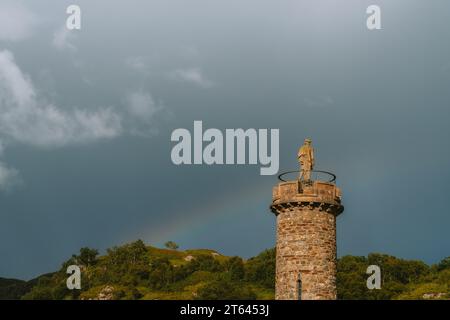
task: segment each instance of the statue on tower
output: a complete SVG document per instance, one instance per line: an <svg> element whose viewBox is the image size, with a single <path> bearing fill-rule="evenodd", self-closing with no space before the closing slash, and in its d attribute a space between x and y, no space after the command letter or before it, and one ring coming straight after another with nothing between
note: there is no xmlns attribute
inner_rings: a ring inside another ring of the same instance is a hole
<svg viewBox="0 0 450 320"><path fill-rule="evenodd" d="M308 138L304 140L304 143L300 148L297 155L300 166L300 171L299 180L301 181L310 182L311 180L311 173L314 167L314 150L312 146L312 140Z"/></svg>

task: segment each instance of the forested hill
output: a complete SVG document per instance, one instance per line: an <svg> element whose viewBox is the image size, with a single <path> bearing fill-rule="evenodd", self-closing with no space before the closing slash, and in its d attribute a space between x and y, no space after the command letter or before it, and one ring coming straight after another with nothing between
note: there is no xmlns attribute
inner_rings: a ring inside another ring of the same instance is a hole
<svg viewBox="0 0 450 320"><path fill-rule="evenodd" d="M176 243L168 242L166 250L145 245L141 240L129 244L109 249L105 255L99 256L97 250L85 248L62 264L61 269L53 273L47 274L27 282L19 280L0 278L0 299L270 299L274 299L275 249L265 250L257 256L247 260L237 257L228 257L211 250L178 250ZM366 257L346 256L339 259L337 281L338 299L450 299L450 257L431 267L421 261L405 260L387 255L373 253ZM66 286L66 268L74 263L82 269L81 290L68 290ZM379 265L382 271L382 288L378 290L368 290L366 286L367 275L366 270L369 265Z"/></svg>

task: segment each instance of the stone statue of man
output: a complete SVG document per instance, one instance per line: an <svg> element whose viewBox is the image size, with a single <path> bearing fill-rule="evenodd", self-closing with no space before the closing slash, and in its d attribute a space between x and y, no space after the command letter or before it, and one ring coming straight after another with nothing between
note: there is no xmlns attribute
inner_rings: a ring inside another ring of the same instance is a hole
<svg viewBox="0 0 450 320"><path fill-rule="evenodd" d="M304 144L299 149L297 157L300 164L300 173L299 180L308 181L312 180L311 179L311 173L314 167L314 150L311 144L312 140L308 138L304 140Z"/></svg>

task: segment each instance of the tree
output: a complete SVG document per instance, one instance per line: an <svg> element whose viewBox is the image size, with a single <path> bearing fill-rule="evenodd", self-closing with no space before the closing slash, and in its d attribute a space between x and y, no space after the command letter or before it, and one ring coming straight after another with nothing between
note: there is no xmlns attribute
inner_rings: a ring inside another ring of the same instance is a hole
<svg viewBox="0 0 450 320"><path fill-rule="evenodd" d="M275 274L276 256L276 252L275 247L264 251L257 256L250 259L246 262L245 267L245 277L247 281L254 282L259 284L269 289L274 289L275 283Z"/></svg>
<svg viewBox="0 0 450 320"><path fill-rule="evenodd" d="M337 266L337 283L338 299L367 300L392 299L397 297L407 290L410 285L421 281L421 279L429 274L430 268L422 262L418 261L401 259L388 255L376 253L371 253L366 257L346 256L339 258ZM365 271L369 265L376 265L381 268L382 282L381 290L369 290L366 286L366 280L368 276Z"/></svg>
<svg viewBox="0 0 450 320"><path fill-rule="evenodd" d="M91 249L87 247L85 247L80 249L80 253L78 257L81 264L85 266L90 266L95 264L96 263L96 259L98 254L98 250L94 249Z"/></svg>
<svg viewBox="0 0 450 320"><path fill-rule="evenodd" d="M437 270L440 271L444 270L445 269L450 269L450 257L446 257L448 258L445 258L437 264Z"/></svg>
<svg viewBox="0 0 450 320"><path fill-rule="evenodd" d="M157 258L151 261L151 270L149 274L149 278L148 283L151 288L159 290L164 288L171 284L174 280L174 269L172 265L169 260L165 257L161 258Z"/></svg>
<svg viewBox="0 0 450 320"><path fill-rule="evenodd" d="M107 255L102 262L105 264L105 271L100 272L105 276L101 276L105 281L107 280L111 283L129 285L136 285L147 280L149 272L149 264L150 262L147 249L144 243L140 240L119 247L115 247L107 250Z"/></svg>
<svg viewBox="0 0 450 320"><path fill-rule="evenodd" d="M185 266L187 273L192 273L196 271L222 272L223 270L224 272L223 267L213 256L204 254L199 254L201 255L196 256L196 258L192 260L187 264Z"/></svg>
<svg viewBox="0 0 450 320"><path fill-rule="evenodd" d="M169 241L165 243L165 247L169 249L176 250L180 247L176 244L176 243L172 241Z"/></svg>
<svg viewBox="0 0 450 320"><path fill-rule="evenodd" d="M235 281L243 279L245 274L244 265L242 258L235 256L236 257L232 257L225 262L225 269L229 274L231 278L231 280Z"/></svg>

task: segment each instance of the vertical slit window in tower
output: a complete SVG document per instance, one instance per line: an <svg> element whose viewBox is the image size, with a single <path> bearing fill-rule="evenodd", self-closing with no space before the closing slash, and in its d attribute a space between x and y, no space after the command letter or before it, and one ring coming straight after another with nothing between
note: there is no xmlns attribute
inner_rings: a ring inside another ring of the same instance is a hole
<svg viewBox="0 0 450 320"><path fill-rule="evenodd" d="M298 296L298 300L302 300L302 285L301 274L299 273L297 282Z"/></svg>

